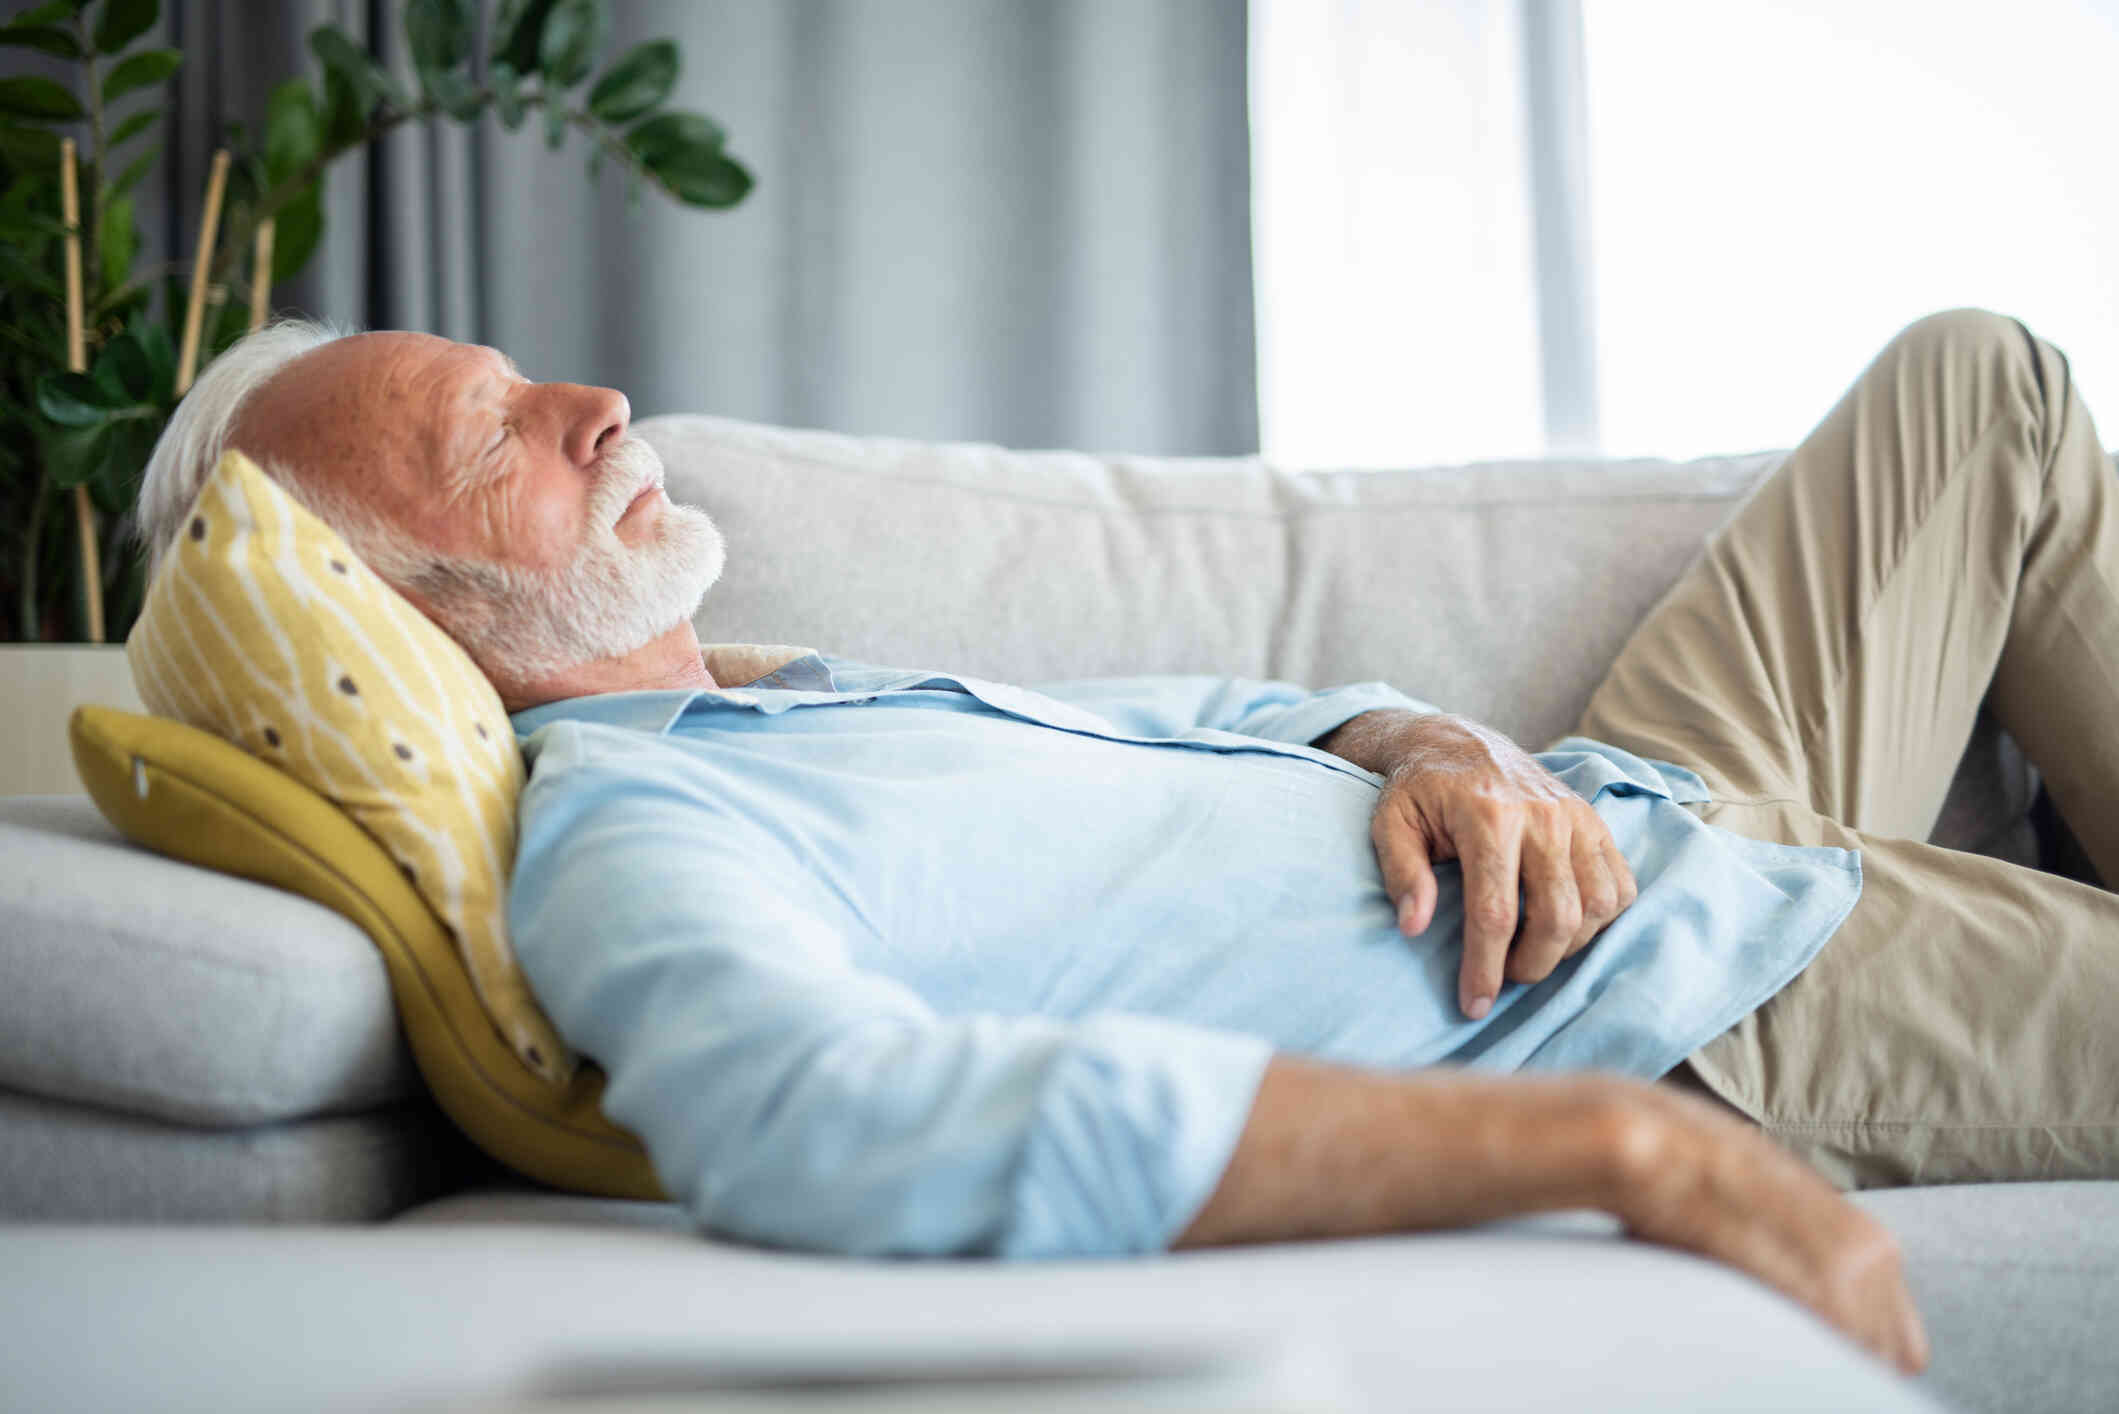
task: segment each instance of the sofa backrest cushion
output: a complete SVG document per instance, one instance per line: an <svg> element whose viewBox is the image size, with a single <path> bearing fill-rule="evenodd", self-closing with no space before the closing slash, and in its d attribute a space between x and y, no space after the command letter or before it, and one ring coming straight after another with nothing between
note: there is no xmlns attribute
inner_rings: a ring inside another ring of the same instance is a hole
<svg viewBox="0 0 2119 1414"><path fill-rule="evenodd" d="M1202 673L1285 680L1316 687L1380 678L1417 698L1495 726L1533 751L1572 731L1593 690L1636 626L1785 455L1774 451L1690 461L1557 459L1369 471L1286 470L1255 458L1177 459L1030 451L796 430L692 414L643 418L636 428L665 458L669 496L707 509L727 537L727 566L694 617L702 639L800 642L861 661L968 672L1021 685L1103 675ZM1932 839L1946 845L2031 863L2036 843L2025 815L2039 783L2014 743L1983 713Z"/></svg>
<svg viewBox="0 0 2119 1414"><path fill-rule="evenodd" d="M911 667L944 667L1017 683L1144 673L1212 673L1287 680L1317 687L1380 678L1421 699L1492 724L1535 750L1568 731L1629 632L1782 454L1690 461L1538 461L1382 471L1287 471L1255 458L1177 459L1039 452L783 429L705 415L644 418L637 428L664 456L670 497L707 508L726 535L728 563L696 615L702 639L808 642L838 656Z"/></svg>
<svg viewBox="0 0 2119 1414"><path fill-rule="evenodd" d="M493 687L458 645L358 559L339 535L300 505L241 452L229 451L209 475L150 585L126 649L143 702L155 713L213 732L333 801L382 846L453 936L486 1014L525 1066L561 1086L576 1062L536 1003L507 942L506 898L515 845L515 811L526 774L510 721Z"/></svg>

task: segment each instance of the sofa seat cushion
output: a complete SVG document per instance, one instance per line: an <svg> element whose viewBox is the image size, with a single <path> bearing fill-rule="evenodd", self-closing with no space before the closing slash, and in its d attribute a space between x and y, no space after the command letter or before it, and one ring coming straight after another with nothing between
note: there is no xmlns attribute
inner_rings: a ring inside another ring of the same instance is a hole
<svg viewBox="0 0 2119 1414"><path fill-rule="evenodd" d="M1926 1380L1954 1409L2012 1414L2059 1414L2063 1411L2119 1410L2119 1194L2119 1181L1929 1185L1861 1191L1853 1200L1887 1225L1901 1242L1909 1282L1928 1327L1934 1354Z"/></svg>
<svg viewBox="0 0 2119 1414"><path fill-rule="evenodd" d="M0 1088L186 1125L240 1127L367 1110L420 1093L420 1082L400 1032L383 963L365 934L345 918L294 894L169 860L125 841L84 796L0 797Z"/></svg>
<svg viewBox="0 0 2119 1414"><path fill-rule="evenodd" d="M365 1230L0 1229L0 1269L34 1275L0 1286L0 1363L25 1406L240 1411L314 1407L383 1408L1048 1409L1650 1411L1789 1410L1938 1411L1942 1406L1774 1291L1727 1268L1615 1237L1615 1224L1595 1214L1555 1214L1474 1231L1193 1251L1149 1258L1085 1261L861 1261L702 1240L669 1221L673 1209L516 1197L502 1212L451 1199ZM1005 1378L1012 1368L1026 1378L1009 1390L914 1382ZM96 1360L79 1357L82 1330L114 1333Z"/></svg>
<svg viewBox="0 0 2119 1414"><path fill-rule="evenodd" d="M432 1105L421 1100L358 1113L231 1129L202 1129L0 1090L0 1222L91 1222L280 1223L361 1222L380 1220L445 1191L479 1166L461 1139Z"/></svg>

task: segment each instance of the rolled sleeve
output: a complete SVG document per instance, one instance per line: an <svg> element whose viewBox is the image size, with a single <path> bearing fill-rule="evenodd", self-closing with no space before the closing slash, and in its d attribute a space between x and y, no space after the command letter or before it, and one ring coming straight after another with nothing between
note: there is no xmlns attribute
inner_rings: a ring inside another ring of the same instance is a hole
<svg viewBox="0 0 2119 1414"><path fill-rule="evenodd" d="M852 965L843 937L859 920L795 902L800 884L742 849L740 822L715 812L712 792L678 774L574 761L548 744L525 796L510 919L524 972L566 1039L606 1069L605 1112L640 1136L663 1183L706 1228L756 1242L857 1255L1093 1256L1163 1250L1210 1196L1240 1136L1271 1050L1261 1038L1114 1012L1071 1021L1035 1016L941 1016L907 986Z"/></svg>

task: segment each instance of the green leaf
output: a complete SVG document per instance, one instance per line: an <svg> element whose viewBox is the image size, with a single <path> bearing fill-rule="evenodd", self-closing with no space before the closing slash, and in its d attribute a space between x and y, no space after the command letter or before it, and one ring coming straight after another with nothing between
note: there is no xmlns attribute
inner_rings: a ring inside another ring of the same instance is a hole
<svg viewBox="0 0 2119 1414"><path fill-rule="evenodd" d="M366 116L354 87L342 74L335 70L326 70L323 82L324 107L321 121L326 149L336 149L360 142L365 134Z"/></svg>
<svg viewBox="0 0 2119 1414"><path fill-rule="evenodd" d="M61 426L76 427L93 426L103 422L112 408L123 404L109 401L95 382L86 374L62 372L43 374L35 382L38 408L48 420Z"/></svg>
<svg viewBox="0 0 2119 1414"><path fill-rule="evenodd" d="M148 402L153 392L154 376L151 362L132 331L127 330L108 341L98 353L91 378L104 397L107 406L122 407Z"/></svg>
<svg viewBox="0 0 2119 1414"><path fill-rule="evenodd" d="M329 73L339 73L351 87L363 125L379 100L400 111L411 106L394 81L363 48L335 26L327 24L314 28L309 37L310 48Z"/></svg>
<svg viewBox="0 0 2119 1414"><path fill-rule="evenodd" d="M272 268L273 283L279 284L291 278L300 271L319 243L324 228L319 184L313 183L280 208L275 217Z"/></svg>
<svg viewBox="0 0 2119 1414"><path fill-rule="evenodd" d="M38 265L27 259L10 244L0 244L0 278L11 291L17 288L31 290L53 300L64 300L64 293L60 282Z"/></svg>
<svg viewBox="0 0 2119 1414"><path fill-rule="evenodd" d="M130 197L120 195L105 202L97 233L98 249L106 289L124 285L130 271L137 245L137 234L133 218L133 203Z"/></svg>
<svg viewBox="0 0 2119 1414"><path fill-rule="evenodd" d="M312 91L306 79L294 78L275 87L268 100L265 122L265 160L269 183L276 184L287 179L318 156L322 140L321 125Z"/></svg>
<svg viewBox="0 0 2119 1414"><path fill-rule="evenodd" d="M80 57L80 48L73 35L65 30L54 27L14 23L0 28L0 46L9 46L31 48L64 59L76 59Z"/></svg>
<svg viewBox="0 0 2119 1414"><path fill-rule="evenodd" d="M19 169L31 172L56 172L60 154L60 137L47 129L11 124L0 124L0 154Z"/></svg>
<svg viewBox="0 0 2119 1414"><path fill-rule="evenodd" d="M585 78L608 35L610 18L607 0L556 0L546 21L540 41L538 66L549 88L564 90Z"/></svg>
<svg viewBox="0 0 2119 1414"><path fill-rule="evenodd" d="M666 38L641 44L619 59L595 84L588 99L588 110L599 120L614 125L627 123L653 109L667 98L678 76L680 64L678 47Z"/></svg>
<svg viewBox="0 0 2119 1414"><path fill-rule="evenodd" d="M135 321L132 330L135 339L147 358L152 373L151 400L158 405L167 406L174 402L174 379L176 363L176 351L167 325L159 321L150 321L143 316Z"/></svg>
<svg viewBox="0 0 2119 1414"><path fill-rule="evenodd" d="M497 63L506 62L519 76L537 69L543 29L555 0L502 0L494 25L491 58Z"/></svg>
<svg viewBox="0 0 2119 1414"><path fill-rule="evenodd" d="M475 15L461 0L405 0L404 25L415 68L448 71L468 57L476 34Z"/></svg>
<svg viewBox="0 0 2119 1414"><path fill-rule="evenodd" d="M99 463L88 483L92 498L100 508L109 513L122 513L136 500L146 464L152 454L164 417L156 415L128 419L113 426L105 439Z"/></svg>
<svg viewBox="0 0 2119 1414"><path fill-rule="evenodd" d="M107 150L112 150L137 136L163 118L164 114L160 109L150 108L131 114L116 124L106 142Z"/></svg>
<svg viewBox="0 0 2119 1414"><path fill-rule="evenodd" d="M460 69L437 70L421 69L420 74L422 86L426 94L450 116L465 121L476 120L483 111L484 103L478 91Z"/></svg>
<svg viewBox="0 0 2119 1414"><path fill-rule="evenodd" d="M117 53L154 24L158 13L158 0L106 0L94 31L94 46L98 52L107 55Z"/></svg>
<svg viewBox="0 0 2119 1414"><path fill-rule="evenodd" d="M10 25L37 27L51 25L63 20L69 20L85 7L87 0L50 0L50 2L21 12L8 21Z"/></svg>
<svg viewBox="0 0 2119 1414"><path fill-rule="evenodd" d="M53 486L63 491L84 482L95 473L101 461L112 423L100 420L91 424L65 426L46 437L47 463Z"/></svg>
<svg viewBox="0 0 2119 1414"><path fill-rule="evenodd" d="M747 169L724 153L716 151L708 153L687 152L649 165L652 172L676 196L687 204L712 209L732 208L746 198L755 181Z"/></svg>
<svg viewBox="0 0 2119 1414"><path fill-rule="evenodd" d="M689 152L719 151L726 141L725 131L711 119L701 114L683 111L670 111L652 117L634 126L626 135L625 140L636 156L651 166L660 160Z"/></svg>
<svg viewBox="0 0 2119 1414"><path fill-rule="evenodd" d="M558 102L556 96L547 99L544 110L546 143L549 150L557 150L563 145L567 126L567 116L563 105Z"/></svg>
<svg viewBox="0 0 2119 1414"><path fill-rule="evenodd" d="M489 68L488 83L493 94L496 116L504 129L512 133L519 128L525 115L525 107L519 94L519 76L512 66L502 61L494 61Z"/></svg>
<svg viewBox="0 0 2119 1414"><path fill-rule="evenodd" d="M123 169L108 189L109 193L122 196L129 192L151 168L160 155L161 149L158 143L143 151Z"/></svg>
<svg viewBox="0 0 2119 1414"><path fill-rule="evenodd" d="M149 147L128 164L111 186L111 192L121 195L129 191L146 173L160 153L160 145Z"/></svg>
<svg viewBox="0 0 2119 1414"><path fill-rule="evenodd" d="M0 78L0 113L43 119L69 120L83 116L84 110L72 94L52 80L34 76Z"/></svg>
<svg viewBox="0 0 2119 1414"><path fill-rule="evenodd" d="M114 67L104 82L103 100L106 105L137 89L164 82L181 67L182 53L174 48L142 51L124 59Z"/></svg>
<svg viewBox="0 0 2119 1414"><path fill-rule="evenodd" d="M639 124L628 132L626 141L650 172L677 198L691 205L723 209L741 203L754 184L750 172L721 150L726 137L720 126L702 115L682 111L662 113Z"/></svg>

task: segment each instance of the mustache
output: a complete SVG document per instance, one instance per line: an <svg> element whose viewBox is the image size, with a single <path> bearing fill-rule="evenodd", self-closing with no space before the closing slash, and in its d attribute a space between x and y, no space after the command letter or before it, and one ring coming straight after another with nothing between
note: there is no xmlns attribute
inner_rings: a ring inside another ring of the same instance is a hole
<svg viewBox="0 0 2119 1414"><path fill-rule="evenodd" d="M608 525L616 520L635 497L650 487L663 485L664 465L658 453L646 442L629 433L607 450L601 460L591 502L594 514L600 523Z"/></svg>

